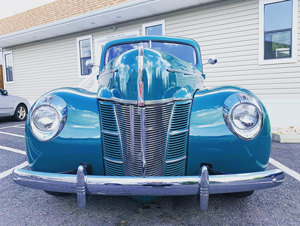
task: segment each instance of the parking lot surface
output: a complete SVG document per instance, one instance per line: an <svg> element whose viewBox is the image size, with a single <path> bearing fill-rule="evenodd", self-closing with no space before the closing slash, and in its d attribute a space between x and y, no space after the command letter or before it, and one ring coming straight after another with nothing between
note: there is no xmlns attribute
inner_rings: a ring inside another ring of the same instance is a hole
<svg viewBox="0 0 300 226"><path fill-rule="evenodd" d="M272 160L285 166L289 171L290 175L286 174L285 182L279 187L255 192L252 196L240 199L219 195L211 195L207 211L201 211L199 207L199 196L161 197L149 203L140 203L128 197L96 196L88 196L86 209L80 210L77 206L77 202L75 194L65 197L53 197L42 191L27 188L16 185L12 180L11 169L16 166L28 168L27 159L25 154L24 122L12 122L0 119L0 225L300 225L300 179L300 144L285 144L273 143L271 156ZM275 169L275 165L269 164L267 169Z"/></svg>

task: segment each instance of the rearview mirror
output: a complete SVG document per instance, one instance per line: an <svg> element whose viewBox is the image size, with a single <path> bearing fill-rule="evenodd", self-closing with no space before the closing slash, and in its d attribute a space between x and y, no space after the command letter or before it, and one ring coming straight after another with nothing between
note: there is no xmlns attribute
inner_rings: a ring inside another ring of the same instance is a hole
<svg viewBox="0 0 300 226"><path fill-rule="evenodd" d="M91 59L87 59L89 60L86 60L85 65L86 67L91 68L95 65L94 64L92 60Z"/></svg>
<svg viewBox="0 0 300 226"><path fill-rule="evenodd" d="M213 65L217 63L217 57L215 56L210 56L208 59L208 63Z"/></svg>
<svg viewBox="0 0 300 226"><path fill-rule="evenodd" d="M8 95L8 94L7 90L3 90L2 93L4 95Z"/></svg>

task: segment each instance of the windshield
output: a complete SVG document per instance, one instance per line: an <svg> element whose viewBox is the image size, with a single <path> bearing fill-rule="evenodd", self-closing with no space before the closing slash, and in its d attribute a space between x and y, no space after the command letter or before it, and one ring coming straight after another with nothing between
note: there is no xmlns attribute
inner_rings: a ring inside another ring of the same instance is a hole
<svg viewBox="0 0 300 226"><path fill-rule="evenodd" d="M191 46L189 45L176 43L162 42L151 41L149 42L143 42L144 44L144 48L148 48L168 53L182 60L183 60L191 65L195 66L197 62L195 49ZM106 64L119 55L129 50L134 49L138 49L138 45L140 42L138 43L130 43L113 46L109 48L106 52L105 59L105 64Z"/></svg>

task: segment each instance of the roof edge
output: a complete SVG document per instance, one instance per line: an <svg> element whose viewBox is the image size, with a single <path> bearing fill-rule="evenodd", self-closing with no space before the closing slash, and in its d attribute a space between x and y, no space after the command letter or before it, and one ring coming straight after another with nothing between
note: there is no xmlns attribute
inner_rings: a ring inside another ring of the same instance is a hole
<svg viewBox="0 0 300 226"><path fill-rule="evenodd" d="M131 1L123 3L100 9L86 13L81 14L59 20L44 24L28 28L14 32L6 34L0 36L0 42L4 40L16 37L23 35L32 33L38 31L42 31L50 28L54 28L62 25L66 25L71 23L76 22L87 19L92 19L92 18L100 15L104 15L112 12L116 12L120 10L128 9L132 7L140 6L149 3L158 1L160 0L131 0Z"/></svg>

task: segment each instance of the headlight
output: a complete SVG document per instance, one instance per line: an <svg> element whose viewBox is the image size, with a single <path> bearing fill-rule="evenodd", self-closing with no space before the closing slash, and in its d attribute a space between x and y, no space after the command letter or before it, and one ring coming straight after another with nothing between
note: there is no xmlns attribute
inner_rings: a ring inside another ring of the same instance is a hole
<svg viewBox="0 0 300 226"><path fill-rule="evenodd" d="M237 93L239 94L234 94L228 97L225 102L223 108L223 116L227 126L233 134L245 140L249 140L253 139L258 135L261 130L262 126L262 112L260 106L256 100L251 96L247 94L243 93Z"/></svg>
<svg viewBox="0 0 300 226"><path fill-rule="evenodd" d="M59 115L58 113L53 107L49 106L44 106L42 105L41 107L37 108L34 112L32 117L34 125L40 130L44 132L51 132L58 129L60 123L59 119Z"/></svg>
<svg viewBox="0 0 300 226"><path fill-rule="evenodd" d="M243 103L245 104L240 104L235 107L232 112L232 120L235 126L239 129L244 130L248 130L252 128L258 123L259 119L259 110L253 104L247 103Z"/></svg>
<svg viewBox="0 0 300 226"><path fill-rule="evenodd" d="M34 107L35 107L32 112L30 116L30 128L33 135L39 140L44 142L53 139L63 128L66 122L68 110L65 101L61 98L57 96L47 96L40 99Z"/></svg>

